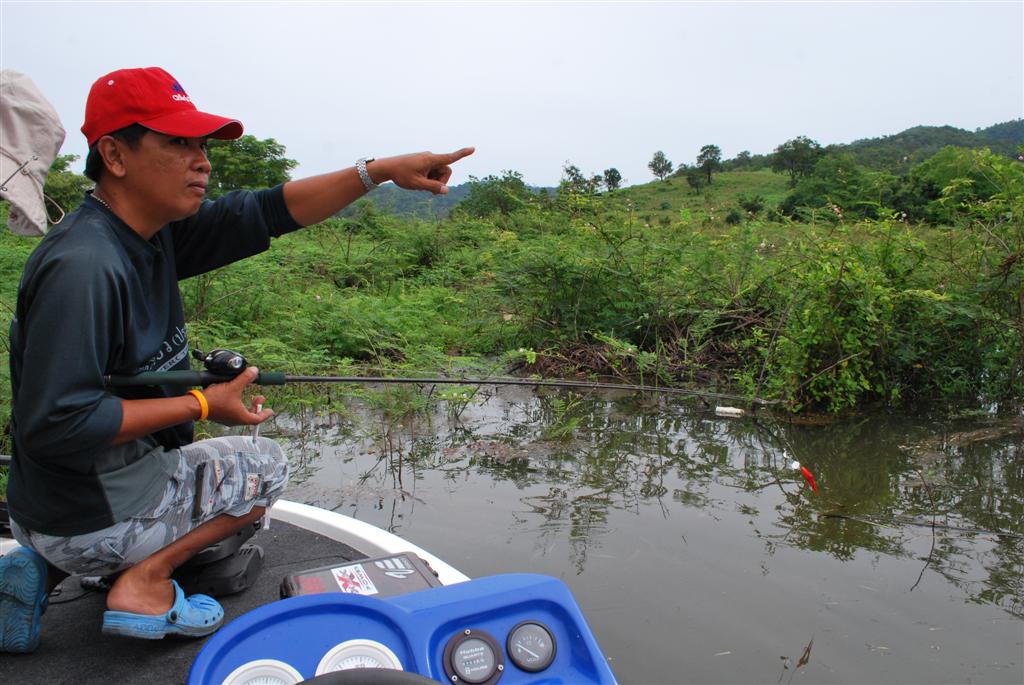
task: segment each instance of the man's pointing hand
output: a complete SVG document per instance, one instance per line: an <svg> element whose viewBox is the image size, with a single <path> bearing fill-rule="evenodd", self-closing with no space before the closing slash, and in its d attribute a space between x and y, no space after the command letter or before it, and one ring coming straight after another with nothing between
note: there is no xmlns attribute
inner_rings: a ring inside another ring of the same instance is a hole
<svg viewBox="0 0 1024 685"><path fill-rule="evenodd" d="M429 152L416 153L379 159L367 164L367 170L375 183L382 183L390 180L400 187L409 190L425 190L437 194L447 194L448 190L447 183L452 174L451 165L474 152L476 148L466 147L449 154L436 154Z"/></svg>

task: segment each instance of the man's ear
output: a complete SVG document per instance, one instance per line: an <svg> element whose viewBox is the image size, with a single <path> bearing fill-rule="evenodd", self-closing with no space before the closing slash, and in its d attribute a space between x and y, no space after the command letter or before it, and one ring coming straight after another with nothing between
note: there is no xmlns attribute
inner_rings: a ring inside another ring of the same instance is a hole
<svg viewBox="0 0 1024 685"><path fill-rule="evenodd" d="M106 171L116 178L123 178L127 172L125 161L122 155L122 143L111 136L103 136L97 141L96 146L97 151L104 163Z"/></svg>

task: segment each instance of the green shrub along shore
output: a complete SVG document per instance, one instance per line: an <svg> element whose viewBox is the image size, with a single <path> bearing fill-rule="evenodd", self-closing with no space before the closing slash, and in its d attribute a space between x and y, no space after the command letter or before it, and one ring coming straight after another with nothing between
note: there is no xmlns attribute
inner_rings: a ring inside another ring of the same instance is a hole
<svg viewBox="0 0 1024 685"><path fill-rule="evenodd" d="M512 172L471 182L465 199L441 220L383 214L365 199L348 216L276 240L270 252L183 283L191 342L195 348L233 347L264 369L296 373L529 373L572 378L615 378L728 392L777 401L784 410L839 412L870 406L943 402L969 406L1014 405L1024 398L1024 163L986 151L949 148L921 175L884 189L874 173L833 159L790 189L787 176L764 170L719 172L709 185L694 189L681 176L604 193L566 181L557 191L537 193ZM22 266L37 240L0 232L0 326L4 348ZM278 412L308 405L322 409L360 388L335 386L327 396L295 387L272 390ZM5 423L11 406L7 361L0 365L0 421ZM62 177L70 195L77 197L82 187ZM804 203L780 211L794 194Z"/></svg>

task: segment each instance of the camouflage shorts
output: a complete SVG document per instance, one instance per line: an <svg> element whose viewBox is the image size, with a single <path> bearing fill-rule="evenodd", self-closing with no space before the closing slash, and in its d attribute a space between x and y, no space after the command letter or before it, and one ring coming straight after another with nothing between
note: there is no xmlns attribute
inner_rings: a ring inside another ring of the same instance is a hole
<svg viewBox="0 0 1024 685"><path fill-rule="evenodd" d="M69 537L51 536L24 530L15 524L11 529L19 543L38 552L56 567L73 574L105 575L133 566L205 522L221 514L244 517L254 506L269 507L280 497L288 481L288 462L278 443L259 437L255 445L251 437L229 436L200 441L180 448L181 457L176 471L171 477L160 501L136 516L99 531Z"/></svg>

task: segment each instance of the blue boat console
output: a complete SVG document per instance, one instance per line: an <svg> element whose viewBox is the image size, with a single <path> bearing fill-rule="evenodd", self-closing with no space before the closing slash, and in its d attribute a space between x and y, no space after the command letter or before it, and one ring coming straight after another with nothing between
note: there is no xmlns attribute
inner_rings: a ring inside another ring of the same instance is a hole
<svg viewBox="0 0 1024 685"><path fill-rule="evenodd" d="M188 685L288 685L336 671L365 667L398 669L457 685L513 685L525 683L612 684L616 680L568 587L556 578L529 574L506 574L384 598L334 592L293 597L260 607L232 621L210 639L192 665Z"/></svg>

